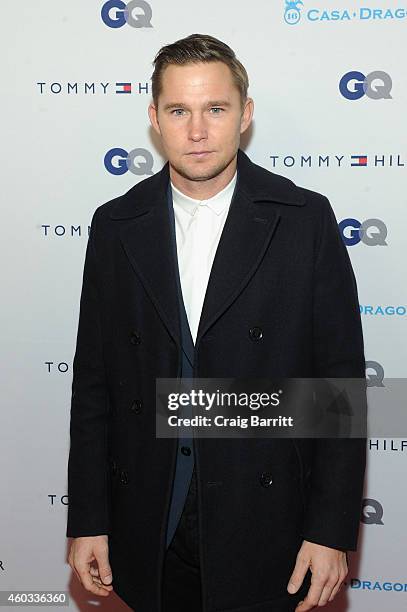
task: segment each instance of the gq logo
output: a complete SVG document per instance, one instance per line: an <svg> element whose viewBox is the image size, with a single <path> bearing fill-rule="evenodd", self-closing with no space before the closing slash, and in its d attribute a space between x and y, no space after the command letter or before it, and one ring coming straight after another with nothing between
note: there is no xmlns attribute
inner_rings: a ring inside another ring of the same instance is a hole
<svg viewBox="0 0 407 612"><path fill-rule="evenodd" d="M366 369L367 387L383 387L385 386L383 382L384 378L384 370L383 366L379 363L375 361L366 361L365 366L366 364ZM373 371L373 374L369 374L367 370Z"/></svg>
<svg viewBox="0 0 407 612"><path fill-rule="evenodd" d="M377 525L382 525L384 524L382 520L383 516L383 507L380 502L374 499L368 498L364 498L362 506L362 511L361 522L368 525L376 524Z"/></svg>
<svg viewBox="0 0 407 612"><path fill-rule="evenodd" d="M102 6L101 13L101 17L103 21L108 27L115 28L119 28L123 26L127 23L130 26L136 28L153 27L151 23L152 14L152 10L149 4L144 0L132 0L126 4L121 0L109 0ZM134 9L141 9L141 13L134 13Z"/></svg>
<svg viewBox="0 0 407 612"><path fill-rule="evenodd" d="M295 25L300 21L301 15L299 6L303 6L303 0L293 1L285 0L285 9L284 18L286 23L290 25Z"/></svg>
<svg viewBox="0 0 407 612"><path fill-rule="evenodd" d="M342 96L350 100L357 100L361 98L365 95L371 99L391 99L392 79L388 73L381 71L373 71L366 76L362 73L358 71L350 71L341 78L339 85L339 89Z"/></svg>
<svg viewBox="0 0 407 612"><path fill-rule="evenodd" d="M122 175L129 171L138 176L149 175L153 175L153 168L154 160L152 154L147 150L143 148L136 148L129 152L121 148L113 148L107 152L104 158L104 164L107 171L115 175Z"/></svg>
<svg viewBox="0 0 407 612"><path fill-rule="evenodd" d="M338 225L342 238L346 246L353 246L361 242L369 246L374 246L378 245L383 246L387 246L386 240L387 234L387 228L382 220L373 218L360 222L359 220L351 218L345 218ZM369 234L368 231L371 227L377 230Z"/></svg>

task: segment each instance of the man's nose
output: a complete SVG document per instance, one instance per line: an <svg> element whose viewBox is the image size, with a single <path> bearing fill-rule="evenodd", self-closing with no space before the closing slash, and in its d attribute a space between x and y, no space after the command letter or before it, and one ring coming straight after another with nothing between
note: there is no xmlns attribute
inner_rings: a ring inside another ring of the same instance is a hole
<svg viewBox="0 0 407 612"><path fill-rule="evenodd" d="M207 129L205 119L200 115L195 115L191 116L189 128L189 136L191 140L196 141L207 138Z"/></svg>

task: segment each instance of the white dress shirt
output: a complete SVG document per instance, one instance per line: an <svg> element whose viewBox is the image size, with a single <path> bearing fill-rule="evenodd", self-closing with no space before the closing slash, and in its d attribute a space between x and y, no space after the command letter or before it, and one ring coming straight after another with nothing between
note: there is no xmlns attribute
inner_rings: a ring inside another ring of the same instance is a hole
<svg viewBox="0 0 407 612"><path fill-rule="evenodd" d="M196 200L182 193L171 183L175 221L178 262L183 299L192 336L195 344L203 303L212 265L230 205L237 178L237 171L234 176L224 189L207 200Z"/></svg>

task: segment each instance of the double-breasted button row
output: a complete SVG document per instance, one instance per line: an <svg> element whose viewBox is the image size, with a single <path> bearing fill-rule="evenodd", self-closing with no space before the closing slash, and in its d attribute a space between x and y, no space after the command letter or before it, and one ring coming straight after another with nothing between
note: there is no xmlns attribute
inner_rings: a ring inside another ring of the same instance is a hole
<svg viewBox="0 0 407 612"><path fill-rule="evenodd" d="M260 476L260 483L263 487L267 488L271 486L273 482L272 474L269 472L262 472Z"/></svg>
<svg viewBox="0 0 407 612"><path fill-rule="evenodd" d="M137 330L132 330L131 334L130 335L130 340L131 344L136 345L142 344L141 343L141 335L139 331Z"/></svg>
<svg viewBox="0 0 407 612"><path fill-rule="evenodd" d="M249 333L250 338L254 341L258 341L258 340L262 339L263 335L263 331L261 327L257 326L253 326L255 327L250 328Z"/></svg>
<svg viewBox="0 0 407 612"><path fill-rule="evenodd" d="M142 400L138 398L134 399L131 405L130 409L133 414L140 414L140 413L142 410Z"/></svg>

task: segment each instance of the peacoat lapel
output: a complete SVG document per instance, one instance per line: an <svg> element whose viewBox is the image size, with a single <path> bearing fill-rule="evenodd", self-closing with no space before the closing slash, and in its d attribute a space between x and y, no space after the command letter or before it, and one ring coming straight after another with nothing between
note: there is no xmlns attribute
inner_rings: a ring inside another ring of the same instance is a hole
<svg viewBox="0 0 407 612"><path fill-rule="evenodd" d="M272 239L280 220L279 208L272 206L264 206L264 201L303 206L305 198L298 188L290 181L272 173L268 173L251 162L247 155L239 149L237 163L237 183L213 263L204 300L195 346L197 347L202 337L236 298L253 276ZM167 329L180 349L181 347L180 313L177 292L177 263L173 255L173 246L167 195L169 180L169 166L168 161L160 172L136 185L116 201L110 212L110 218L122 224L119 230L121 242L135 272L138 276Z"/></svg>

